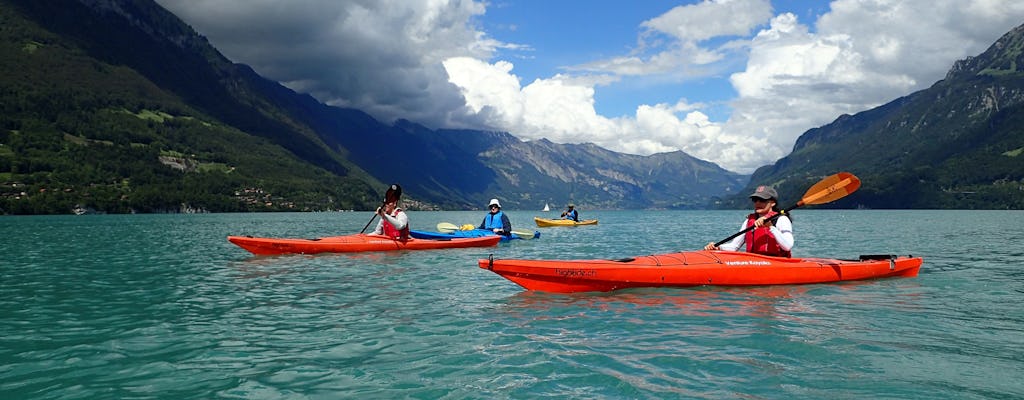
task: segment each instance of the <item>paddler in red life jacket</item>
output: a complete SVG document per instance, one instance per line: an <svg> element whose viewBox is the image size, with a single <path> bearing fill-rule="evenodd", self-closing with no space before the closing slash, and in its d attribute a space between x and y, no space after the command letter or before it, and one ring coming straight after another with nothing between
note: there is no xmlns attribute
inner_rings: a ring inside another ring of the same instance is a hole
<svg viewBox="0 0 1024 400"><path fill-rule="evenodd" d="M772 256L791 257L791 249L794 244L791 219L786 215L781 215L773 222L769 219L779 213L777 206L777 193L773 188L766 186L759 186L750 196L754 206L754 213L748 215L742 226L741 231L755 225L755 228L718 247L713 242L705 246L704 250L717 250L736 251L745 245L746 252Z"/></svg>
<svg viewBox="0 0 1024 400"><path fill-rule="evenodd" d="M372 234L388 236L393 239L405 241L409 238L410 231L408 225L408 217L405 212L397 206L398 200L397 198L392 201L377 209L376 212L381 218Z"/></svg>

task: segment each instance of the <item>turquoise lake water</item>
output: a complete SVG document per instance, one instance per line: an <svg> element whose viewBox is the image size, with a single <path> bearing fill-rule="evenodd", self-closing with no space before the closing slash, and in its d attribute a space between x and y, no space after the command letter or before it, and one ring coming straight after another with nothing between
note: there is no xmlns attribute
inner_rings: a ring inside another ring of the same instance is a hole
<svg viewBox="0 0 1024 400"><path fill-rule="evenodd" d="M823 285L724 288L634 289L607 293L551 294L528 292L475 264L485 257L557 259L614 258L696 249L734 233L747 211L582 211L580 217L600 219L598 226L535 228L531 217L557 214L509 210L515 229L539 229L541 238L485 248L408 252L255 257L226 241L228 235L310 238L359 232L370 218L370 212L180 215L0 216L3 256L0 263L0 399L286 399L392 398L767 399L1024 399L1024 211L796 210L794 256L853 258L862 253L924 256L919 277ZM480 224L482 212L410 212L412 228L430 230L439 222Z"/></svg>

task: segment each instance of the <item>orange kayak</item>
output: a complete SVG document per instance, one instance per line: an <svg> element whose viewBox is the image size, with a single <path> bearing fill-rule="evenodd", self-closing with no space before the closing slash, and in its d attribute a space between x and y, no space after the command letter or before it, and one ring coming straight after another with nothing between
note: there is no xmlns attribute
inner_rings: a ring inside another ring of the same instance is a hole
<svg viewBox="0 0 1024 400"><path fill-rule="evenodd" d="M705 285L724 286L740 286L826 283L892 277L916 277L923 261L921 257L885 255L860 256L860 260L843 260L820 258L780 258L742 252L714 251L691 251L613 260L535 260L487 258L478 260L479 267L493 272L529 290L561 293L603 291L641 287L688 287Z"/></svg>
<svg viewBox="0 0 1024 400"><path fill-rule="evenodd" d="M540 227L567 226L590 225L594 225L598 223L597 219L575 221L570 219L551 219L536 217L534 219L537 226Z"/></svg>
<svg viewBox="0 0 1024 400"><path fill-rule="evenodd" d="M429 240L411 238L405 241L395 240L385 236L364 234L348 235L312 239L280 238L265 238L246 236L228 236L227 240L256 255L270 255L299 253L304 254L310 254L330 252L359 252L437 249L496 246L501 239L499 235L471 238L460 238Z"/></svg>

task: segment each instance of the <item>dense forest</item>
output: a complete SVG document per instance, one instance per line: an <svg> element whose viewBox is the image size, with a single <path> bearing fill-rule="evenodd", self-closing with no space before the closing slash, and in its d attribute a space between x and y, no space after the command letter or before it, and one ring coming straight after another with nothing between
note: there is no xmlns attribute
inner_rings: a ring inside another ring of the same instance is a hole
<svg viewBox="0 0 1024 400"><path fill-rule="evenodd" d="M6 7L0 7L0 86L0 214L54 214L75 212L196 212L324 210L371 209L381 196L366 177L344 177L313 166L268 140L242 132L190 107L175 95L160 88L130 68L102 63L81 51L75 43L41 29Z"/></svg>
<svg viewBox="0 0 1024 400"><path fill-rule="evenodd" d="M103 109L92 113L81 111L64 113L54 124L36 120L0 121L5 130L0 131L0 176L4 183L0 190L0 208L10 214L43 214L66 213L70 210L123 213L130 212L250 211L315 210L366 208L366 201L373 203L376 196L364 185L339 179L323 170L312 170L275 146L250 145L252 138L228 128L207 123L191 117L174 117L166 113L149 111L133 112L123 109ZM352 202L346 194L365 192L364 202ZM279 164L266 166L269 159Z"/></svg>

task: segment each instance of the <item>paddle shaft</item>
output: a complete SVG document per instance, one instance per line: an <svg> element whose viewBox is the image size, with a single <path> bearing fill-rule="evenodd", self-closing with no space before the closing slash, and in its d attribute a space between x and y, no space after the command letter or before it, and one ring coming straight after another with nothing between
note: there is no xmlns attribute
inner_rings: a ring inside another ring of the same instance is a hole
<svg viewBox="0 0 1024 400"><path fill-rule="evenodd" d="M365 231L374 220L377 216L377 212L375 211L371 218L368 222L360 232L361 234L365 232ZM382 203L381 207L384 207L387 203L386 201Z"/></svg>
<svg viewBox="0 0 1024 400"><path fill-rule="evenodd" d="M437 231L445 233L451 233L460 230L460 227L454 224L447 222L441 222L436 225ZM510 233L518 236L525 239L529 238L532 239L537 232L532 231L511 229Z"/></svg>

